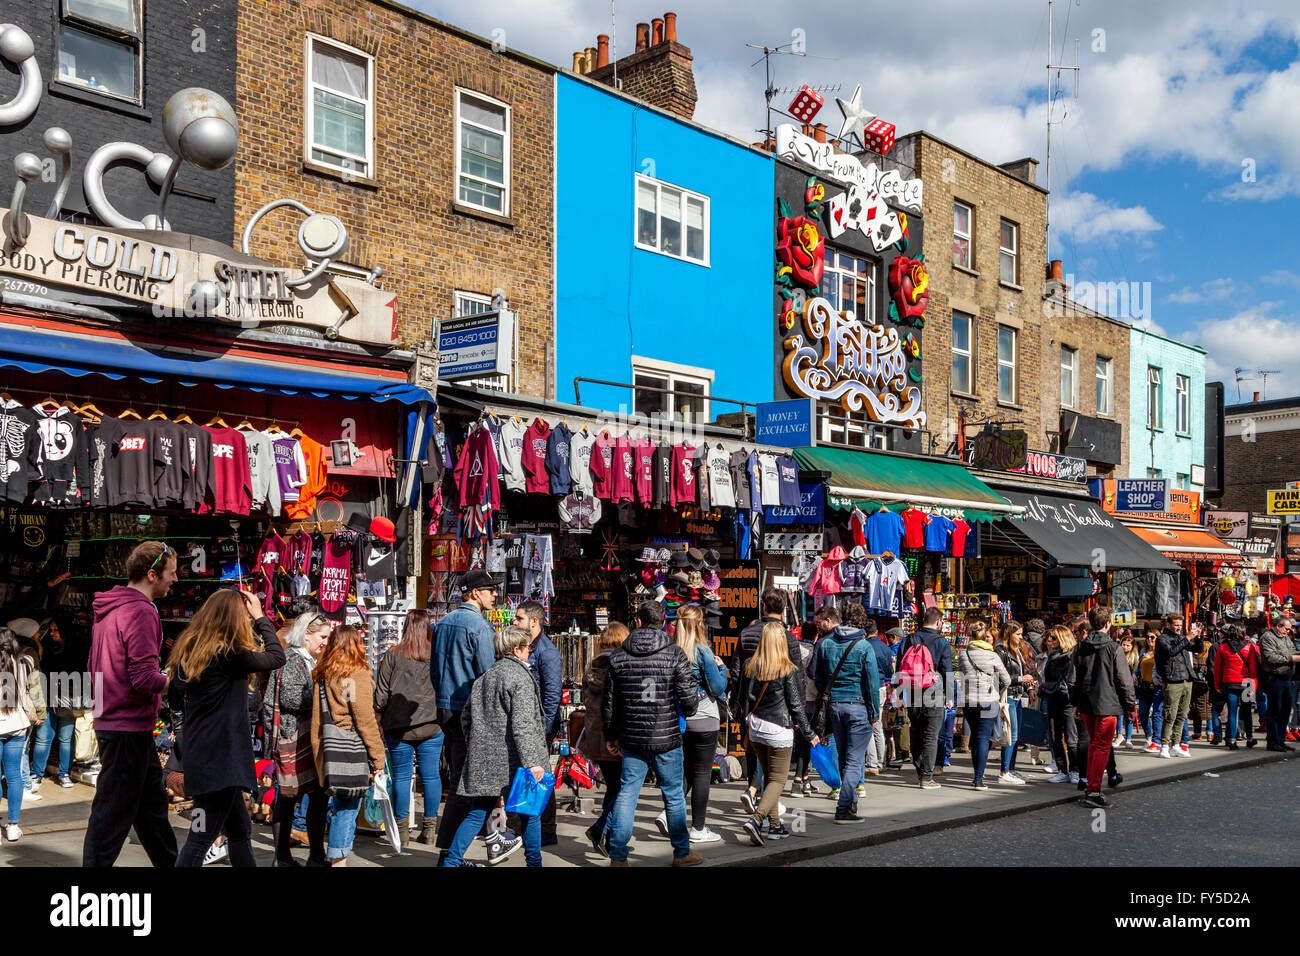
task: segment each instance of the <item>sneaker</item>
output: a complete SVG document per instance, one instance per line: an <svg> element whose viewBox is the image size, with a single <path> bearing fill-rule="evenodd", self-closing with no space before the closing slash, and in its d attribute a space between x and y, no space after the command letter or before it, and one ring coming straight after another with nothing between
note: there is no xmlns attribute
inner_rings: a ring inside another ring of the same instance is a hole
<svg viewBox="0 0 1300 956"><path fill-rule="evenodd" d="M1055 774L1061 773L1054 759L1044 768L1044 773Z"/></svg>
<svg viewBox="0 0 1300 956"><path fill-rule="evenodd" d="M746 789L740 797L740 802L744 810L751 815L755 812L756 804L753 795Z"/></svg>
<svg viewBox="0 0 1300 956"><path fill-rule="evenodd" d="M502 831L502 833L488 838L485 842L487 850L487 864L493 866L502 862L522 847L522 839L514 836L508 838L504 835L510 831Z"/></svg>
<svg viewBox="0 0 1300 956"><path fill-rule="evenodd" d="M792 834L782 825L778 825L776 828L769 828L766 834L766 839L783 839L788 837Z"/></svg>
<svg viewBox="0 0 1300 956"><path fill-rule="evenodd" d="M74 782L69 774L64 774L59 776L58 781L60 786L65 789L74 787Z"/></svg>
<svg viewBox="0 0 1300 956"><path fill-rule="evenodd" d="M1258 740L1252 737L1246 740L1246 746L1248 749L1257 746Z"/></svg>
<svg viewBox="0 0 1300 956"><path fill-rule="evenodd" d="M31 783L24 794L24 800L31 801L40 801L44 796L39 792L40 781L36 780Z"/></svg>
<svg viewBox="0 0 1300 956"><path fill-rule="evenodd" d="M702 844L707 843L720 842L722 838L706 826L698 829L693 828L689 829L689 838L691 843L698 843Z"/></svg>
<svg viewBox="0 0 1300 956"><path fill-rule="evenodd" d="M1189 748L1183 745L1176 748L1172 748L1170 752L1170 756L1175 757L1182 757L1186 758L1191 756Z"/></svg>
<svg viewBox="0 0 1300 956"><path fill-rule="evenodd" d="M1070 783L1074 782L1069 774L1062 773L1058 773L1047 779L1049 783Z"/></svg>
<svg viewBox="0 0 1300 956"><path fill-rule="evenodd" d="M1108 775L1108 786L1113 789L1118 787L1123 782L1123 778L1122 774L1117 773Z"/></svg>
<svg viewBox="0 0 1300 956"><path fill-rule="evenodd" d="M836 810L833 822L836 824L853 824L865 822L863 818L854 813L850 807L841 807Z"/></svg>
<svg viewBox="0 0 1300 956"><path fill-rule="evenodd" d="M658 815L655 820L655 823L661 834L666 838L670 836L667 820L666 810Z"/></svg>
<svg viewBox="0 0 1300 956"><path fill-rule="evenodd" d="M1027 783L1026 778L1018 772L1013 770L1010 774L1015 777L1023 783Z"/></svg>
<svg viewBox="0 0 1300 956"><path fill-rule="evenodd" d="M205 855L202 864L204 866L215 863L228 858L229 853L227 844L223 843L219 845L214 843L210 846Z"/></svg>
<svg viewBox="0 0 1300 956"><path fill-rule="evenodd" d="M943 785L938 782L933 780L929 780L927 781L920 781L919 786L920 789L931 790L941 789Z"/></svg>
<svg viewBox="0 0 1300 956"><path fill-rule="evenodd" d="M1015 774L1009 772L1000 774L998 778L998 782L1005 785L1020 786L1025 785L1026 781L1017 777Z"/></svg>
<svg viewBox="0 0 1300 956"><path fill-rule="evenodd" d="M831 800L837 800L840 792L840 788L835 788L828 791L827 798Z"/></svg>
<svg viewBox="0 0 1300 956"><path fill-rule="evenodd" d="M1171 756L1170 748L1167 746L1161 746L1157 756L1162 759L1166 758L1170 758Z"/></svg>
<svg viewBox="0 0 1300 956"><path fill-rule="evenodd" d="M751 816L743 823L742 827L749 836L752 844L758 847L763 847L765 842L760 823Z"/></svg>
<svg viewBox="0 0 1300 956"><path fill-rule="evenodd" d="M1073 771L1068 773L1068 779L1071 784L1077 784L1081 781L1078 772Z"/></svg>
<svg viewBox="0 0 1300 956"><path fill-rule="evenodd" d="M983 779L974 779L972 786L975 791L981 791L989 789Z"/></svg>
<svg viewBox="0 0 1300 956"><path fill-rule="evenodd" d="M1098 793L1087 793L1082 799L1083 805L1092 808L1107 809L1112 806L1099 791Z"/></svg>
<svg viewBox="0 0 1300 956"><path fill-rule="evenodd" d="M1129 749L1134 749L1136 746L1131 739L1125 739L1122 744L1122 747Z"/></svg>
<svg viewBox="0 0 1300 956"><path fill-rule="evenodd" d="M809 796L813 795L814 791L812 783L804 782L802 786L802 796Z"/></svg>
<svg viewBox="0 0 1300 956"><path fill-rule="evenodd" d="M19 826L13 823L4 825L4 839L10 842L16 842L21 838L22 832Z"/></svg>
<svg viewBox="0 0 1300 956"><path fill-rule="evenodd" d="M461 868L486 868L485 864L476 861L472 861L463 859L460 865Z"/></svg>
<svg viewBox="0 0 1300 956"><path fill-rule="evenodd" d="M675 868L680 867L687 867L701 864L704 858L699 854L695 852L689 852L686 856L680 857L674 857L673 861L671 865Z"/></svg>
<svg viewBox="0 0 1300 956"><path fill-rule="evenodd" d="M1150 741L1147 746L1143 748L1143 752L1148 753L1159 754L1161 750L1160 744L1154 741Z"/></svg>
<svg viewBox="0 0 1300 956"><path fill-rule="evenodd" d="M864 793L865 787L863 783L859 783L856 787L856 792L860 795Z"/></svg>

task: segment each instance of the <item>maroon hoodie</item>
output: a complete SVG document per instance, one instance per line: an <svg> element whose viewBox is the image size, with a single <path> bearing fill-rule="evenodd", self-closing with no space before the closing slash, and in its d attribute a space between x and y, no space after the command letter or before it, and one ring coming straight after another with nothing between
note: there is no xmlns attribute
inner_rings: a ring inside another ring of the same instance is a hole
<svg viewBox="0 0 1300 956"><path fill-rule="evenodd" d="M96 593L93 604L94 619L90 657L90 671L96 681L102 680L94 714L94 729L104 731L153 732L167 676L160 672L159 658L162 641L162 629L158 610L149 598L134 588L119 585L106 592Z"/></svg>

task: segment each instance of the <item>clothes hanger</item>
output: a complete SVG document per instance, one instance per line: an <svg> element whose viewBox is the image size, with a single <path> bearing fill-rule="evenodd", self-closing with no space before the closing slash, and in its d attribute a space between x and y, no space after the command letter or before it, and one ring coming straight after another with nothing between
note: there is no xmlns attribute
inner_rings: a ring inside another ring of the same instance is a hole
<svg viewBox="0 0 1300 956"><path fill-rule="evenodd" d="M187 412L183 412L172 421L177 424L194 424L192 419Z"/></svg>
<svg viewBox="0 0 1300 956"><path fill-rule="evenodd" d="M269 434L275 434L279 435L284 433L283 432L279 425L271 422L265 430Z"/></svg>
<svg viewBox="0 0 1300 956"><path fill-rule="evenodd" d="M236 431L254 432L256 429L249 420L245 416L235 427Z"/></svg>
<svg viewBox="0 0 1300 956"><path fill-rule="evenodd" d="M161 420L168 420L166 413L160 409L156 409L147 416L148 421Z"/></svg>
<svg viewBox="0 0 1300 956"><path fill-rule="evenodd" d="M132 407L128 407L121 412L117 417L123 420L141 420L141 416Z"/></svg>
<svg viewBox="0 0 1300 956"><path fill-rule="evenodd" d="M305 433L298 427L295 426L289 433L290 437L302 439L307 437Z"/></svg>
<svg viewBox="0 0 1300 956"><path fill-rule="evenodd" d="M229 427L219 411L206 425L205 427L211 427L218 426L222 428L227 428Z"/></svg>
<svg viewBox="0 0 1300 956"><path fill-rule="evenodd" d="M54 411L62 407L60 403L55 400L52 396L48 396L34 406L38 409L47 409Z"/></svg>
<svg viewBox="0 0 1300 956"><path fill-rule="evenodd" d="M75 410L77 414L84 416L90 421L96 423L102 421L103 416L103 412L97 408L94 404L88 402Z"/></svg>

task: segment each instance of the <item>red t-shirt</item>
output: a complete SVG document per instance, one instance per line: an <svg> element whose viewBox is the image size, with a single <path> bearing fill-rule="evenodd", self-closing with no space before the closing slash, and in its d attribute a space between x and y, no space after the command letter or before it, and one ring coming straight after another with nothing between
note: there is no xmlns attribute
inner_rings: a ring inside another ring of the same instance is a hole
<svg viewBox="0 0 1300 956"><path fill-rule="evenodd" d="M698 503L698 495L696 487L695 456L695 446L680 444L673 447L672 456L672 485L671 506L675 507L682 504L690 504L694 505Z"/></svg>
<svg viewBox="0 0 1300 956"><path fill-rule="evenodd" d="M595 441L590 459L590 469L593 480L593 495L604 500L613 500L615 491L614 480L614 457L615 441L607 432L602 432Z"/></svg>
<svg viewBox="0 0 1300 956"><path fill-rule="evenodd" d="M648 440L637 441L633 446L636 498L640 503L652 507L654 499L653 489L654 475L654 458L656 446Z"/></svg>
<svg viewBox="0 0 1300 956"><path fill-rule="evenodd" d="M526 477L526 492L550 493L550 480L546 465L546 458L549 437L551 430L548 424L541 418L536 418L525 433L522 462Z"/></svg>
<svg viewBox="0 0 1300 956"><path fill-rule="evenodd" d="M951 537L951 548L953 557L964 557L966 539L970 529L970 525L962 519L959 519L954 522L954 527Z"/></svg>
<svg viewBox="0 0 1300 956"><path fill-rule="evenodd" d="M904 547L911 549L924 549L924 527L930 520L928 514L916 508L909 508L900 513L903 520L905 532Z"/></svg>
<svg viewBox="0 0 1300 956"><path fill-rule="evenodd" d="M614 465L614 502L635 501L634 484L634 457L633 447L625 434L618 438L615 446Z"/></svg>
<svg viewBox="0 0 1300 956"><path fill-rule="evenodd" d="M251 508L251 475L244 435L232 428L207 427L212 439L213 472L215 488L214 511L248 515ZM206 509L202 505L198 511L202 512Z"/></svg>

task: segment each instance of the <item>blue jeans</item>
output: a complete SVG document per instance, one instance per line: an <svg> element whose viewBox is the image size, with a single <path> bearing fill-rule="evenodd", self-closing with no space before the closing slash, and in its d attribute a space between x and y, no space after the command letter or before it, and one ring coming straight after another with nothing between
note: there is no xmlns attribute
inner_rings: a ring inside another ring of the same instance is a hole
<svg viewBox="0 0 1300 956"><path fill-rule="evenodd" d="M327 860L345 859L350 853L356 833L356 822L364 797L345 797L334 795L332 799L333 812L330 818L328 841L326 852Z"/></svg>
<svg viewBox="0 0 1300 956"><path fill-rule="evenodd" d="M1182 746L1187 746L1190 742L1190 721L1185 717L1183 724L1182 734L1180 742Z"/></svg>
<svg viewBox="0 0 1300 956"><path fill-rule="evenodd" d="M1266 678L1269 706L1267 728L1267 742L1271 745L1284 744L1286 739L1287 723L1293 706L1291 681L1287 678Z"/></svg>
<svg viewBox="0 0 1300 956"><path fill-rule="evenodd" d="M1148 743L1160 741L1163 728L1163 686L1158 685L1148 694L1139 695L1139 720Z"/></svg>
<svg viewBox="0 0 1300 956"><path fill-rule="evenodd" d="M499 801L497 796L469 798L469 810L455 831L442 866L448 868L460 867L464 860L464 855L474 840L483 829L488 817ZM542 867L540 816L518 815L527 867Z"/></svg>
<svg viewBox="0 0 1300 956"><path fill-rule="evenodd" d="M872 727L866 703L831 701L829 708L830 727L838 749L841 786L838 802L838 807L850 807L857 799L857 787L862 781L867 746L871 739Z"/></svg>
<svg viewBox="0 0 1300 956"><path fill-rule="evenodd" d="M0 737L0 764L7 787L8 813L8 824L18 824L26 782L22 775L22 761L28 734L24 731Z"/></svg>
<svg viewBox="0 0 1300 956"><path fill-rule="evenodd" d="M1008 706L1010 718L1011 740L1010 746L1001 747L1001 766L1003 774L1015 770L1016 754L1016 746L1019 739L1021 699L1016 698L1008 698Z"/></svg>
<svg viewBox="0 0 1300 956"><path fill-rule="evenodd" d="M424 799L425 819L432 820L438 816L441 793L441 782L439 764L444 738L440 732L434 736L417 744L406 743L394 738L386 738L392 762L392 795L396 820L400 823L409 817L411 787L414 765L418 765Z"/></svg>
<svg viewBox="0 0 1300 956"><path fill-rule="evenodd" d="M76 718L70 715L61 716L49 709L46 720L37 728L32 760L31 780L36 783L44 778L53 741L57 735L59 743L59 765L58 772L60 776L69 775L73 752L73 740Z"/></svg>
<svg viewBox="0 0 1300 956"><path fill-rule="evenodd" d="M1227 705L1227 731L1225 739L1230 744L1234 743L1237 738L1239 719L1239 713L1244 712L1244 725L1245 735L1248 740L1253 739L1253 723L1252 704L1242 702L1240 694L1229 690L1225 694Z"/></svg>
<svg viewBox="0 0 1300 956"><path fill-rule="evenodd" d="M611 820L609 853L611 861L626 861L628 854L628 843L632 834L637 803L647 773L653 768L663 798L674 858L689 856L690 848L683 783L684 751L680 746L664 753L653 753L622 747L622 773L619 793L614 806Z"/></svg>
<svg viewBox="0 0 1300 956"><path fill-rule="evenodd" d="M292 819L291 830L299 832L306 832L307 824L307 811L310 794L302 794L296 802L294 814ZM325 794L319 794L317 799L329 799Z"/></svg>
<svg viewBox="0 0 1300 956"><path fill-rule="evenodd" d="M992 708L966 706L963 715L965 724L971 731L970 748L974 771L974 780L983 781L993 730L1000 717L998 709L995 704Z"/></svg>
<svg viewBox="0 0 1300 956"><path fill-rule="evenodd" d="M950 765L950 758L953 751L956 711L946 712L944 721L940 729L938 740L938 746L935 765L939 767L945 767Z"/></svg>

